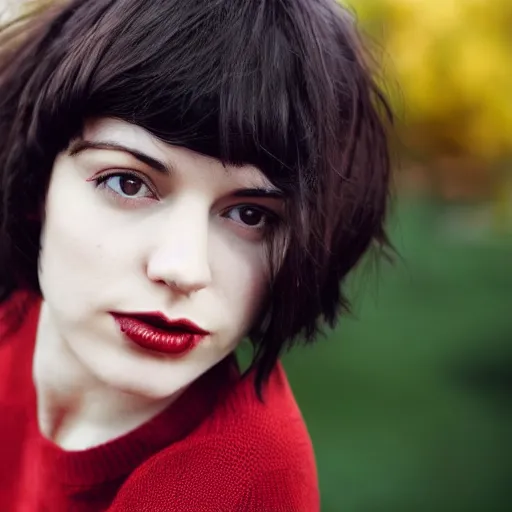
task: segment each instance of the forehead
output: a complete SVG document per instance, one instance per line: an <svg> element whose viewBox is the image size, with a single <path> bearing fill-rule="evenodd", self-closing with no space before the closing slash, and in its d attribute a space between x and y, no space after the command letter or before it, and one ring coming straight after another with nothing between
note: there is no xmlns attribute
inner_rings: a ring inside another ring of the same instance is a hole
<svg viewBox="0 0 512 512"><path fill-rule="evenodd" d="M242 177L255 180L260 184L270 187L271 183L261 170L249 164L238 166L226 164L215 158L178 146L166 143L142 127L117 118L94 118L86 121L82 133L82 138L87 141L115 144L129 148L158 160L168 163L177 167L175 160L184 159L179 157L186 156L187 160L192 160L203 168L208 168L213 171L222 172L227 179L231 176Z"/></svg>
<svg viewBox="0 0 512 512"><path fill-rule="evenodd" d="M87 140L107 142L118 142L132 145L141 151L146 151L150 152L159 151L161 152L165 150L165 144L149 133L148 131L141 127L118 119L110 118L95 118L86 120L83 131L83 138Z"/></svg>

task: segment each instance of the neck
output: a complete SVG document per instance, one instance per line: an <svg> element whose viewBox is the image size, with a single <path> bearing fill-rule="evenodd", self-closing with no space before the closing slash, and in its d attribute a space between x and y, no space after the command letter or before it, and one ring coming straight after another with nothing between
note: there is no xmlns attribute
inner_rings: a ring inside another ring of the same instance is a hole
<svg viewBox="0 0 512 512"><path fill-rule="evenodd" d="M43 301L36 340L33 371L38 403L38 422L42 434L65 450L82 450L108 442L138 427L166 408L176 397L156 401L113 388L96 378L76 357L56 328L47 307Z"/></svg>

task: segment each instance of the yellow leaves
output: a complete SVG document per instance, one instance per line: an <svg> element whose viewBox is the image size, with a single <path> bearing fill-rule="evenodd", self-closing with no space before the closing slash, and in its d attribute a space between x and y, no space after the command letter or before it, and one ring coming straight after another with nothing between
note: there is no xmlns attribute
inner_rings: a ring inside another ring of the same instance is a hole
<svg viewBox="0 0 512 512"><path fill-rule="evenodd" d="M441 152L455 149L463 155L499 159L512 154L512 2L508 0L347 0L362 23L383 43L388 61L383 64L390 79L399 83L402 94L397 96L399 110L405 109L404 132L423 146ZM375 32L376 25L383 29Z"/></svg>

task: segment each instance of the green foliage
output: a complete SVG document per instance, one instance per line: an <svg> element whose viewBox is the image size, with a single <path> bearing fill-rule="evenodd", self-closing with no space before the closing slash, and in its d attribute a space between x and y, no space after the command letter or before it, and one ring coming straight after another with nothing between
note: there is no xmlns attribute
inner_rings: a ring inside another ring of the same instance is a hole
<svg viewBox="0 0 512 512"><path fill-rule="evenodd" d="M512 318L509 311L512 298L512 242L488 235L475 240L474 228L463 227L475 212L431 203L406 204L402 203L393 224L392 237L404 259L392 267L384 266L374 276L356 275L352 284L356 316L341 321L338 327L316 346L291 353L285 361L288 374L312 436L317 456L324 512L504 512L509 510L509 488L512 463L508 450L512 419L510 388L512 373Z"/></svg>

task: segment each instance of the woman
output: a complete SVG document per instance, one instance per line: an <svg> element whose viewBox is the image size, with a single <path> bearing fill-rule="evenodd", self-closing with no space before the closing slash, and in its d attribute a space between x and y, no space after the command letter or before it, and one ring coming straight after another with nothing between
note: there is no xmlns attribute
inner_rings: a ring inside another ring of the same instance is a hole
<svg viewBox="0 0 512 512"><path fill-rule="evenodd" d="M387 200L389 166L383 118L387 106L369 73L350 16L332 0L74 0L54 5L5 29L1 41L0 72L0 337L0 451L0 509L12 511L319 511L319 494L311 441L277 358L299 336L311 342L323 321L332 324L347 305L340 284L371 245L385 245L383 223ZM232 353L246 336L254 347L252 366L242 376Z"/></svg>

